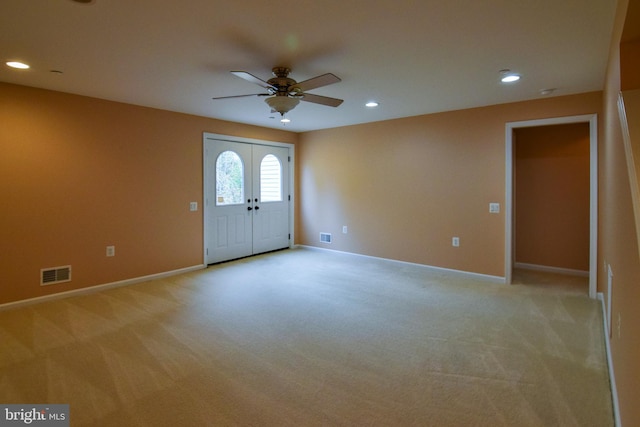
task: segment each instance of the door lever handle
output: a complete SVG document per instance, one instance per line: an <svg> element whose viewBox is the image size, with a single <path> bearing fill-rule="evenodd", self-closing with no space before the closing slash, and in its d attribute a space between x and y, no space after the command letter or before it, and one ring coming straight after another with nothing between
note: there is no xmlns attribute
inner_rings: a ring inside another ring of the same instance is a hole
<svg viewBox="0 0 640 427"><path fill-rule="evenodd" d="M251 211L253 208L250 206L248 206L247 209L249 211Z"/></svg>
<svg viewBox="0 0 640 427"><path fill-rule="evenodd" d="M260 208L261 207L257 206L256 205L255 210L259 210Z"/></svg>

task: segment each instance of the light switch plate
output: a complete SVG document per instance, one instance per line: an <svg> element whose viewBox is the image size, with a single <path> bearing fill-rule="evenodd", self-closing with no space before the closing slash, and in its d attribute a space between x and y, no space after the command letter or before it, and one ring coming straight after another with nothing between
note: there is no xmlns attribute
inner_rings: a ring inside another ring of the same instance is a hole
<svg viewBox="0 0 640 427"><path fill-rule="evenodd" d="M489 206L489 212L492 213L499 213L500 211L500 204L498 203L490 203Z"/></svg>

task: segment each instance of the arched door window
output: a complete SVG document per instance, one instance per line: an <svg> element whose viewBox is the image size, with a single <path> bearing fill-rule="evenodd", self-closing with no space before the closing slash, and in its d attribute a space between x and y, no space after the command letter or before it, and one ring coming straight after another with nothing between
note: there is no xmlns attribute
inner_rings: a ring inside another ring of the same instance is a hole
<svg viewBox="0 0 640 427"><path fill-rule="evenodd" d="M238 154L232 151L223 151L218 157L216 161L216 205L220 206L236 204L242 204L244 201L244 165Z"/></svg>
<svg viewBox="0 0 640 427"><path fill-rule="evenodd" d="M260 200L262 203L267 202L278 202L282 201L282 166L278 158L271 154L267 154L262 160L260 166Z"/></svg>

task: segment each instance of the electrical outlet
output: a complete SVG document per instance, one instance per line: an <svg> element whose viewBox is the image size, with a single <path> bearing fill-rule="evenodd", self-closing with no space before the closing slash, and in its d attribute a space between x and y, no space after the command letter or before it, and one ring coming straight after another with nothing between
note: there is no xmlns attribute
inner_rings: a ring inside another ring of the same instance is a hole
<svg viewBox="0 0 640 427"><path fill-rule="evenodd" d="M348 228L345 224L342 228L342 232L343 234L347 234L348 232Z"/></svg>
<svg viewBox="0 0 640 427"><path fill-rule="evenodd" d="M107 246L106 249L106 256L109 257L114 257L115 255L115 246Z"/></svg>
<svg viewBox="0 0 640 427"><path fill-rule="evenodd" d="M499 213L500 211L500 204L498 203L490 203L489 206L489 212L492 213Z"/></svg>
<svg viewBox="0 0 640 427"><path fill-rule="evenodd" d="M455 247L459 247L460 245L460 241L459 237L453 237L452 240L452 246Z"/></svg>
<svg viewBox="0 0 640 427"><path fill-rule="evenodd" d="M198 209L198 203L196 202L190 202L190 211L197 211Z"/></svg>

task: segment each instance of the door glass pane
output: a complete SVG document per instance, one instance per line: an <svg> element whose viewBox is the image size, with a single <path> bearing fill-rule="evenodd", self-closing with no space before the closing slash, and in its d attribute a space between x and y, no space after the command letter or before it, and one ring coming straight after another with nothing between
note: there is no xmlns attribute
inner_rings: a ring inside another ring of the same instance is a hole
<svg viewBox="0 0 640 427"><path fill-rule="evenodd" d="M267 202L282 201L282 186L281 182L282 170L280 161L276 156L269 154L262 159L260 167L260 199L262 203Z"/></svg>
<svg viewBox="0 0 640 427"><path fill-rule="evenodd" d="M224 151L218 157L216 161L216 205L220 206L225 205L240 204L244 203L244 166L238 154L232 151Z"/></svg>

